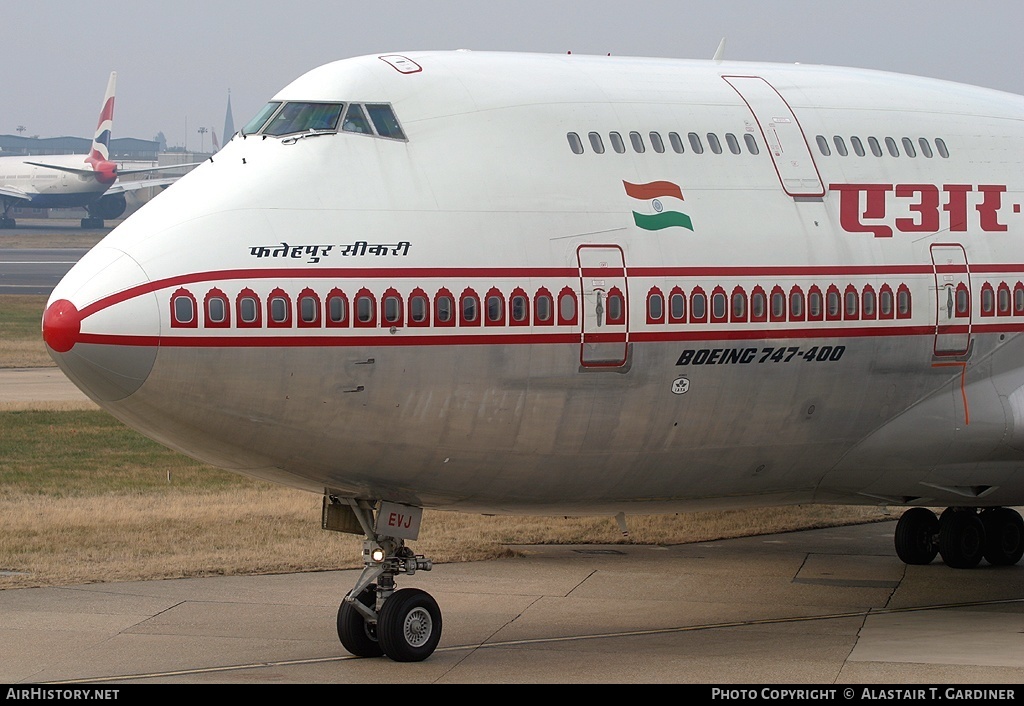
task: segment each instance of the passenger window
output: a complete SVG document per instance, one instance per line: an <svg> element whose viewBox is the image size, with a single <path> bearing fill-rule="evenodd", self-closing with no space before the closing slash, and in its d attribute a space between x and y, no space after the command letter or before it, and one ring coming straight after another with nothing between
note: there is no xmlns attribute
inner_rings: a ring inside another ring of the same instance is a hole
<svg viewBox="0 0 1024 706"><path fill-rule="evenodd" d="M208 318L211 323L223 323L227 317L226 305L225 300L219 297L211 297L207 302L207 314Z"/></svg>
<svg viewBox="0 0 1024 706"><path fill-rule="evenodd" d="M905 285L901 285L897 293L897 318L908 318L911 313L911 304L910 293Z"/></svg>
<svg viewBox="0 0 1024 706"><path fill-rule="evenodd" d="M831 151L827 139L822 135L817 135L816 140L820 153L824 156L831 156Z"/></svg>
<svg viewBox="0 0 1024 706"><path fill-rule="evenodd" d="M366 109L378 135L388 138L405 140L406 137L391 106L386 104L367 104Z"/></svg>
<svg viewBox="0 0 1024 706"><path fill-rule="evenodd" d="M239 318L243 323L250 324L257 323L259 318L259 306L257 301L252 297L247 296L240 299L238 303L239 311Z"/></svg>
<svg viewBox="0 0 1024 706"><path fill-rule="evenodd" d="M633 148L636 153L645 153L645 146L642 137L639 133L634 131L629 133L631 143Z"/></svg>
<svg viewBox="0 0 1024 706"><path fill-rule="evenodd" d="M659 293L652 293L648 299L648 319L652 322L662 322L664 317L663 296Z"/></svg>
<svg viewBox="0 0 1024 706"><path fill-rule="evenodd" d="M833 139L834 144L836 148L836 152L841 156L848 156L848 151L846 147L845 142L841 136L836 135Z"/></svg>
<svg viewBox="0 0 1024 706"><path fill-rule="evenodd" d="M368 324L374 320L374 300L367 296L355 297L355 318L359 323Z"/></svg>
<svg viewBox="0 0 1024 706"><path fill-rule="evenodd" d="M653 150L657 153L665 153L665 147L661 137L659 133L655 132L650 132L649 135L650 140Z"/></svg>
<svg viewBox="0 0 1024 706"><path fill-rule="evenodd" d="M177 323L182 324L189 324L195 322L195 306L191 297L182 295L174 298L174 318Z"/></svg>
<svg viewBox="0 0 1024 706"><path fill-rule="evenodd" d="M919 138L919 144L921 152L923 156L929 159L933 157L933 153L930 145L927 139L922 137L923 138Z"/></svg>
<svg viewBox="0 0 1024 706"><path fill-rule="evenodd" d="M882 318L891 318L893 314L893 297L891 289L885 284L879 294L879 311Z"/></svg>
<svg viewBox="0 0 1024 706"><path fill-rule="evenodd" d="M935 141L936 148L939 154L943 158L949 158L950 154L946 146L944 141L940 138L936 138Z"/></svg>
<svg viewBox="0 0 1024 706"><path fill-rule="evenodd" d="M575 295L571 289L565 286L559 295L559 324L564 325L573 325L577 323L577 303Z"/></svg>
<svg viewBox="0 0 1024 706"><path fill-rule="evenodd" d="M329 323L335 325L347 325L347 310L348 306L347 299L340 295L330 295L327 302L328 314Z"/></svg>
<svg viewBox="0 0 1024 706"><path fill-rule="evenodd" d="M728 146L731 153L737 155L741 153L741 148L738 140L736 136L731 133L727 133L725 137Z"/></svg>
<svg viewBox="0 0 1024 706"><path fill-rule="evenodd" d="M877 157L882 157L883 153L879 142L876 137L871 136L868 139L870 149L873 155Z"/></svg>
<svg viewBox="0 0 1024 706"><path fill-rule="evenodd" d="M401 300L395 296L386 296L384 299L384 321L391 324L400 323L401 317Z"/></svg>
<svg viewBox="0 0 1024 706"><path fill-rule="evenodd" d="M899 150L896 141L891 137L886 137L885 140L886 147L889 153L893 157L899 157Z"/></svg>
<svg viewBox="0 0 1024 706"><path fill-rule="evenodd" d="M537 322L541 324L547 324L552 323L553 309L553 301L551 295L545 291L537 292L535 299L536 317Z"/></svg>
<svg viewBox="0 0 1024 706"><path fill-rule="evenodd" d="M905 137L901 139L904 148L904 152L908 157L912 158L916 157L916 152L913 141L909 138Z"/></svg>
<svg viewBox="0 0 1024 706"><path fill-rule="evenodd" d="M732 316L734 320L746 320L746 295L742 292L734 292L732 296Z"/></svg>
<svg viewBox="0 0 1024 706"><path fill-rule="evenodd" d="M574 154L582 154L584 150L582 143L578 134L574 132L567 133L567 138L571 149Z"/></svg>
<svg viewBox="0 0 1024 706"><path fill-rule="evenodd" d="M856 319L859 313L858 308L859 300L858 293L852 288L845 293L845 319Z"/></svg>
<svg viewBox="0 0 1024 706"><path fill-rule="evenodd" d="M998 288L998 310L1001 315L1007 315L1011 312L1010 299L1010 292L1008 288L1004 283Z"/></svg>
<svg viewBox="0 0 1024 706"><path fill-rule="evenodd" d="M372 130L360 104L351 104L346 113L342 125L343 131L367 134L372 134Z"/></svg>
<svg viewBox="0 0 1024 706"><path fill-rule="evenodd" d="M874 318L876 314L876 299L874 290L869 288L865 290L863 297L863 313L865 318Z"/></svg>
<svg viewBox="0 0 1024 706"><path fill-rule="evenodd" d="M705 319L707 314L707 304L706 295L701 292L694 292L691 298L691 304L692 316L695 321L701 321Z"/></svg>
<svg viewBox="0 0 1024 706"><path fill-rule="evenodd" d="M855 136L851 136L850 140L856 155L862 157L866 155L866 153L862 142L859 137Z"/></svg>
<svg viewBox="0 0 1024 706"><path fill-rule="evenodd" d="M605 150L602 139L600 134L596 132L590 132L588 136L593 151L597 154L603 154Z"/></svg>
<svg viewBox="0 0 1024 706"><path fill-rule="evenodd" d="M751 317L756 320L763 319L766 315L766 299L765 294L761 291L754 291L751 296Z"/></svg>
<svg viewBox="0 0 1024 706"><path fill-rule="evenodd" d="M744 136L744 141L746 145L748 152L753 155L759 155L759 148L756 139L752 134L746 133Z"/></svg>
<svg viewBox="0 0 1024 706"><path fill-rule="evenodd" d="M625 322L624 300L622 294L617 288L613 288L608 294L607 303L607 322L610 323L620 324Z"/></svg>
<svg viewBox="0 0 1024 706"><path fill-rule="evenodd" d="M714 154L722 154L722 147L720 143L719 139L715 133L708 133L707 137L710 148Z"/></svg>
<svg viewBox="0 0 1024 706"><path fill-rule="evenodd" d="M487 297L486 302L487 319L489 323L501 323L504 318L504 303L501 297L493 294Z"/></svg>
<svg viewBox="0 0 1024 706"><path fill-rule="evenodd" d="M625 152L625 146L621 136L618 132L610 132L609 136L612 147L615 152L620 154Z"/></svg>
<svg viewBox="0 0 1024 706"><path fill-rule="evenodd" d="M674 152L682 154L684 151L684 146L681 138L678 133L674 132L669 132L669 140Z"/></svg>
<svg viewBox="0 0 1024 706"><path fill-rule="evenodd" d="M711 314L713 320L724 320L727 313L727 301L724 293L719 292L714 294L713 292L711 304Z"/></svg>
<svg viewBox="0 0 1024 706"><path fill-rule="evenodd" d="M511 317L514 322L526 322L528 315L528 303L526 297L522 295L514 295L511 300Z"/></svg>
<svg viewBox="0 0 1024 706"><path fill-rule="evenodd" d="M478 318L478 303L475 295L464 295L462 299L462 319L463 323L475 323Z"/></svg>
<svg viewBox="0 0 1024 706"><path fill-rule="evenodd" d="M685 298L683 294L678 292L673 292L670 297L670 319L673 321L682 321L685 316Z"/></svg>
<svg viewBox="0 0 1024 706"><path fill-rule="evenodd" d="M840 299L838 291L830 289L827 293L826 298L827 314L827 318L832 319L838 318L840 313Z"/></svg>
<svg viewBox="0 0 1024 706"><path fill-rule="evenodd" d="M691 131L688 135L688 139L690 143L691 149L697 154L703 154L704 149L699 135Z"/></svg>
<svg viewBox="0 0 1024 706"><path fill-rule="evenodd" d="M957 288L956 299L956 315L959 317L964 317L968 315L970 310L970 297L967 288L962 286Z"/></svg>
<svg viewBox="0 0 1024 706"><path fill-rule="evenodd" d="M319 302L315 297L309 296L304 296L299 299L300 320L305 323L314 323L319 320Z"/></svg>
<svg viewBox="0 0 1024 706"><path fill-rule="evenodd" d="M279 296L277 297L272 297L270 301L270 317L272 322L277 323L287 323L289 318L288 313L288 301L284 298Z"/></svg>
<svg viewBox="0 0 1024 706"><path fill-rule="evenodd" d="M428 317L428 305L427 298L423 295L416 295L411 297L410 304L410 316L411 322L419 324L427 321Z"/></svg>
<svg viewBox="0 0 1024 706"><path fill-rule="evenodd" d="M790 298L790 318L793 320L804 320L804 297L803 292L799 290L791 291Z"/></svg>
<svg viewBox="0 0 1024 706"><path fill-rule="evenodd" d="M439 323L444 324L452 322L453 318L454 301L452 297L448 295L439 295L436 301L436 315Z"/></svg>
<svg viewBox="0 0 1024 706"><path fill-rule="evenodd" d="M807 304L808 308L808 316L813 320L820 320L823 314L822 307L822 297L820 291L813 290L809 292Z"/></svg>

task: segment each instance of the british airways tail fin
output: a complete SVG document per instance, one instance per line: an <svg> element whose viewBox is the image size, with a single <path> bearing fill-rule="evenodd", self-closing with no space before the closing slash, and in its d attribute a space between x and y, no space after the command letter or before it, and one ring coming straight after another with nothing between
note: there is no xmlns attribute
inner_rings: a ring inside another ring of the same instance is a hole
<svg viewBox="0 0 1024 706"><path fill-rule="evenodd" d="M112 183L114 177L112 169L104 169L104 165L109 164L109 146L113 121L116 81L117 73L111 71L90 152L86 161L91 164L94 170L104 172L110 171L109 179Z"/></svg>

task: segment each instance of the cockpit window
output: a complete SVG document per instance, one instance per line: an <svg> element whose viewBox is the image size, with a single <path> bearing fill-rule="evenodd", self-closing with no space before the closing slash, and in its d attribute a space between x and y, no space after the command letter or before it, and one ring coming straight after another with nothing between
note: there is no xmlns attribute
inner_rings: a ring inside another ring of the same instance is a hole
<svg viewBox="0 0 1024 706"><path fill-rule="evenodd" d="M349 107L343 122L343 131L369 134L372 134L372 130L361 105L353 102Z"/></svg>
<svg viewBox="0 0 1024 706"><path fill-rule="evenodd" d="M366 108L379 136L404 140L406 137L391 106L386 104L367 104Z"/></svg>
<svg viewBox="0 0 1024 706"><path fill-rule="evenodd" d="M340 103L317 103L289 102L282 107L263 130L265 134L277 136L312 131L332 131L336 129L344 104Z"/></svg>
<svg viewBox="0 0 1024 706"><path fill-rule="evenodd" d="M241 131L243 135L248 135L257 133L266 123L270 117L280 106L281 102L270 102L264 106L256 116L245 125Z"/></svg>

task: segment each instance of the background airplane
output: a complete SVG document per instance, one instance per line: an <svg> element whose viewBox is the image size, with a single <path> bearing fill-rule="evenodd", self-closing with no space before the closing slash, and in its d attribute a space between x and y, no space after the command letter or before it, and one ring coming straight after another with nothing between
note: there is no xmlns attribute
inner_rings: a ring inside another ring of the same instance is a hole
<svg viewBox="0 0 1024 706"><path fill-rule="evenodd" d="M3 206L0 228L15 228L16 220L8 215L15 204L38 208L85 208L89 215L81 221L82 228L102 228L105 220L122 216L127 206L125 192L173 183L179 176L123 182L118 177L131 175L187 168L192 164L124 170L109 159L109 146L113 121L116 80L116 72L111 72L89 155L0 156L0 200Z"/></svg>

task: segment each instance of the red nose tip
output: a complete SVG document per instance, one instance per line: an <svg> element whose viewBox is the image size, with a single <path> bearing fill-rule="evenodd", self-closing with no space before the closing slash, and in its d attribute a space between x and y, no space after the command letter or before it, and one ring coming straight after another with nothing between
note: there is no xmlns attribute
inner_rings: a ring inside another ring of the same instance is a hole
<svg viewBox="0 0 1024 706"><path fill-rule="evenodd" d="M81 314L72 302L62 299L54 302L46 309L42 322L42 332L43 338L47 345L56 352L63 353L68 352L74 345L81 331Z"/></svg>

